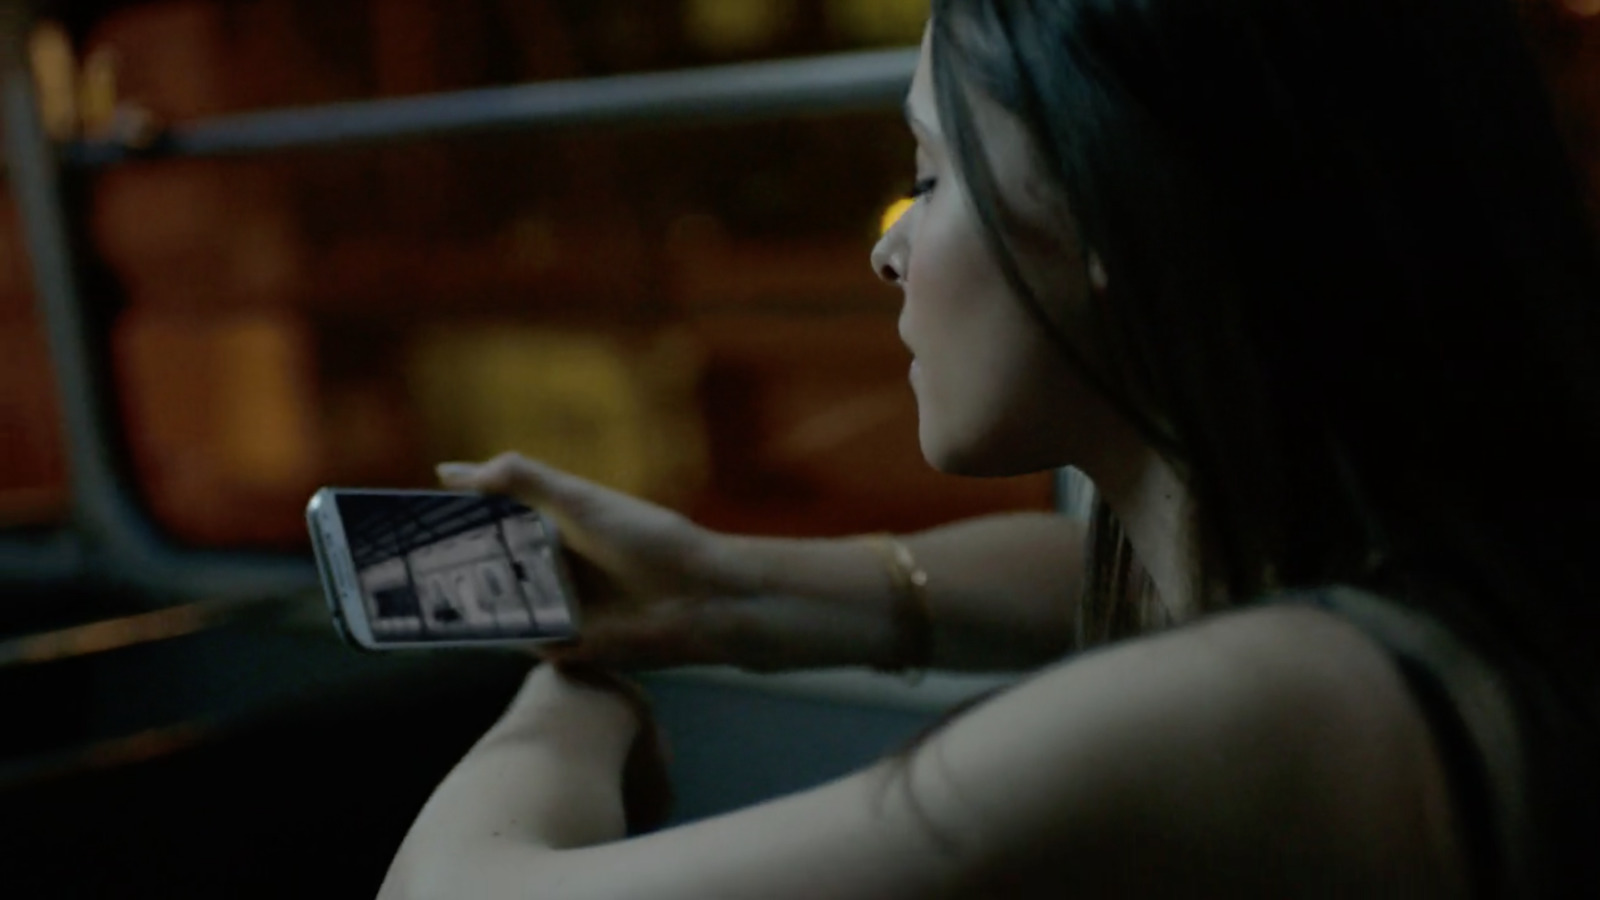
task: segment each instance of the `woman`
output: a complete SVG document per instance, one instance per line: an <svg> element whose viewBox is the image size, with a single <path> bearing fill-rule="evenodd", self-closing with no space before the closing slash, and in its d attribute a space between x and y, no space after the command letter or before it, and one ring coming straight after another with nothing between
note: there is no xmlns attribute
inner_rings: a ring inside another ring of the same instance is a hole
<svg viewBox="0 0 1600 900"><path fill-rule="evenodd" d="M1138 895L1536 896L1595 891L1596 697L1592 552L1600 522L1588 474L1600 453L1596 242L1511 0L938 0L906 109L918 146L916 204L873 251L873 266L906 293L900 331L912 353L923 451L942 470L992 476L1074 464L1094 478L1104 504L1088 561L1072 550L1080 536L1058 519L992 519L894 544L766 541L711 535L668 513L513 457L444 472L452 485L518 492L566 517L575 548L615 589L572 657L655 663L712 660L770 667L843 662L1042 665L1063 650L1174 622L1182 626L1052 665L876 769L754 809L626 840L621 775L642 729L629 697L539 667L504 718L441 785L398 852L385 897L858 897ZM1015 571L1049 545L1060 555L1051 571ZM1081 602L1051 589L1087 573ZM917 613L924 564L931 636Z"/></svg>

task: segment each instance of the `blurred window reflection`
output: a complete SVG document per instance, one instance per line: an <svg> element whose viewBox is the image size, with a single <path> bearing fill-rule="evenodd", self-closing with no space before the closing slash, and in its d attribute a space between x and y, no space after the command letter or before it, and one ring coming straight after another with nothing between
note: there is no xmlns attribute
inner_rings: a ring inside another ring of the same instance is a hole
<svg viewBox="0 0 1600 900"><path fill-rule="evenodd" d="M171 163L111 173L96 193L95 239L128 300L113 340L137 470L161 523L193 542L256 543L299 539L301 502L316 485L423 483L434 460L479 458L514 447L623 488L666 500L720 526L794 532L919 525L982 509L1047 503L1046 482L961 482L929 473L915 443L915 410L895 329L899 297L875 280L865 258L886 207L903 182L909 150L892 116L647 133L476 140L275 160Z"/></svg>
<svg viewBox="0 0 1600 900"><path fill-rule="evenodd" d="M111 340L122 412L140 488L159 524L186 543L298 546L304 500L317 485L427 485L435 460L481 458L511 447L680 508L716 527L792 533L912 528L982 511L1049 504L1048 478L971 482L932 474L920 457L904 352L895 333L899 296L876 282L866 258L886 210L910 182L912 147L896 112L751 124L450 139L384 148L132 165L96 176L88 218L94 251L111 275L86 302L120 310ZM168 3L122 9L91 34L88 54L115 60L118 97L165 121L241 110L730 61L733 45L706 46L704 27L738 40L737 58L796 55L917 39L899 2L872 13L821 0L762 3L757 15L737 4L380 1L262 3Z"/></svg>
<svg viewBox="0 0 1600 900"><path fill-rule="evenodd" d="M86 188L88 308L115 313L111 343L121 413L138 485L161 526L198 544L298 546L301 502L316 485L424 485L432 462L517 449L674 504L716 526L796 533L912 527L983 510L1047 503L1046 479L978 483L934 476L920 460L903 353L894 334L898 297L873 281L865 254L911 177L910 142L892 112L745 125L442 140L376 150L300 153L260 159L137 164L92 176ZM245 111L911 44L920 36L927 0L649 0L104 0L56 5L63 24L40 29L31 49L48 126L57 136L142 135L158 124ZM13 210L0 198L0 526L58 521L66 509L65 462L46 346L34 310ZM1558 0L1529 22L1583 167L1600 187L1600 30L1594 0Z"/></svg>

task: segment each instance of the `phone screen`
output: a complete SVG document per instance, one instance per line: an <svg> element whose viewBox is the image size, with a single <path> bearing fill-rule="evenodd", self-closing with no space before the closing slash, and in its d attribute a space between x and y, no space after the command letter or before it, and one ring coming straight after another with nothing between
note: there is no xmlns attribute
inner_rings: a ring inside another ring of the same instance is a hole
<svg viewBox="0 0 1600 900"><path fill-rule="evenodd" d="M375 643L459 642L477 640L558 639L576 635L574 610L560 560L557 533L543 516L510 498L462 494L340 491L334 497Z"/></svg>

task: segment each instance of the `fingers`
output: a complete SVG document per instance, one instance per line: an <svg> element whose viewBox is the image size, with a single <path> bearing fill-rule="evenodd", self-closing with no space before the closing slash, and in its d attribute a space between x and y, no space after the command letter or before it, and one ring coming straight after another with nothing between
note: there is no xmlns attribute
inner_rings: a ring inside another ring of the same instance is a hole
<svg viewBox="0 0 1600 900"><path fill-rule="evenodd" d="M597 488L583 480L553 467L508 451L483 464L453 462L440 464L437 468L438 477L445 486L462 490L473 490L487 493L512 494L537 504L567 508L577 504L586 493Z"/></svg>
<svg viewBox="0 0 1600 900"><path fill-rule="evenodd" d="M674 798L669 772L670 753L664 736L656 725L649 697L639 684L606 668L582 663L551 663L554 670L569 681L613 694L622 700L635 718L638 729L625 761L622 776L624 811L630 833L637 834L655 830L663 826L669 818Z"/></svg>

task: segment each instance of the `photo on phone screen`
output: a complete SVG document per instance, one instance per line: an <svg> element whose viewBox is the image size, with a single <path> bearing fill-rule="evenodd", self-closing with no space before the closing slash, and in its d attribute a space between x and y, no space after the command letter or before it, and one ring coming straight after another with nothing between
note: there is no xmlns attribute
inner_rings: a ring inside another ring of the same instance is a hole
<svg viewBox="0 0 1600 900"><path fill-rule="evenodd" d="M372 646L385 645L564 639L575 636L577 624L554 526L543 516L511 498L435 492L331 491L365 615L370 635Z"/></svg>

